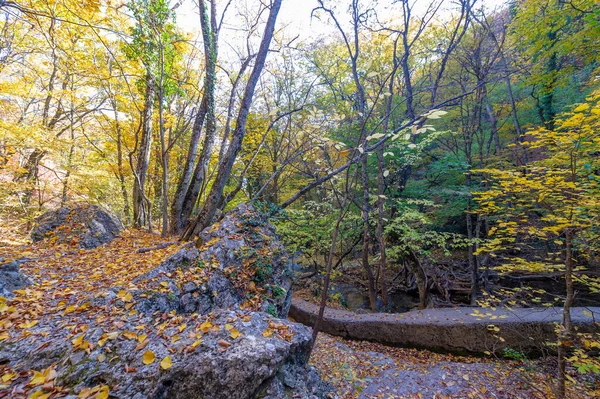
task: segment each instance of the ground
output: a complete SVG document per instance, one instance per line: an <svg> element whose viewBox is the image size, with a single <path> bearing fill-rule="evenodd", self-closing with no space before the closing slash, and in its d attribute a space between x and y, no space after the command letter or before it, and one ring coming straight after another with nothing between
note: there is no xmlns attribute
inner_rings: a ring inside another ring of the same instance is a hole
<svg viewBox="0 0 600 399"><path fill-rule="evenodd" d="M552 380L548 374L540 371L541 363L537 361L523 361L457 356L435 353L425 350L389 347L375 343L345 340L325 334L320 334L311 359L314 365L321 373L324 380L333 384L342 398L353 399L454 399L472 398L479 399L495 398L500 399L537 399L552 398ZM600 390L575 389L571 387L568 397L574 399L600 397Z"/></svg>
<svg viewBox="0 0 600 399"><path fill-rule="evenodd" d="M536 363L444 355L423 350L394 348L367 342L355 342L320 334L313 352L312 362L322 374L323 379L332 383L342 398L550 398L551 380L550 375L542 372ZM114 242L92 250L82 250L66 244L59 245L48 241L32 244L6 240L0 244L0 257L6 261L17 258L30 258L21 265L21 270L43 284L20 291L14 301L0 303L0 341L15 340L28 333L41 317L51 317L74 337L81 331L85 331L85 326L73 324L73 315L88 311L85 298L92 298L114 287L123 287L125 303L128 287L136 277L150 270L180 248L178 244L139 253L140 248L153 248L172 239L161 239L158 235L126 229ZM12 397L8 388L18 383L24 398L36 385L52 383L50 370L33 370L17 373L1 365L0 397ZM118 326L118 318L132 312L125 307L121 315L97 315L108 319L101 322ZM589 398L600 392L570 390L571 398ZM60 387L51 387L52 398L59 397L64 393Z"/></svg>

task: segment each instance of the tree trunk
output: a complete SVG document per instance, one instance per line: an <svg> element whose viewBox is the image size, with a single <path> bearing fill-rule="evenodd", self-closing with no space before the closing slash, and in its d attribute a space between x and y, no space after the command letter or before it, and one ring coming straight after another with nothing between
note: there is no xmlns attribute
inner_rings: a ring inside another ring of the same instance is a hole
<svg viewBox="0 0 600 399"><path fill-rule="evenodd" d="M571 309L574 299L573 270L573 259L572 248L573 232L568 229L565 235L566 245L565 275L566 291L566 297L563 309L563 315L562 330L559 337L558 354L558 370L557 393L558 399L564 399L566 394L566 342L570 341L572 337L572 330Z"/></svg>
<svg viewBox="0 0 600 399"><path fill-rule="evenodd" d="M224 157L221 161L214 181L209 194L199 214L192 225L184 234L182 239L187 240L191 239L195 234L211 224L221 199L226 184L230 175L237 155L240 150L246 131L246 123L250 109L253 100L254 92L266 60L273 34L278 13L281 6L282 0L274 0L272 4L271 8L260 47L253 70L249 78L240 107L235 128L230 145Z"/></svg>
<svg viewBox="0 0 600 399"><path fill-rule="evenodd" d="M24 167L24 171L15 178L15 181L19 181L26 182L26 187L23 193L22 197L22 201L25 206L27 206L31 203L31 199L33 194L34 188L37 183L38 175L39 165L42 159L46 155L46 151L35 148L29 156L26 163Z"/></svg>
<svg viewBox="0 0 600 399"><path fill-rule="evenodd" d="M380 256L380 265L379 269L382 301L382 307L385 312L388 306L387 283L387 275L386 271L387 267L386 248L384 233L384 205L385 201L384 196L384 155L385 147L383 144L378 152L378 221L377 232Z"/></svg>
<svg viewBox="0 0 600 399"><path fill-rule="evenodd" d="M419 296L419 309L424 309L427 307L429 298L428 297L428 283L426 274L420 261L414 251L409 250L409 260L407 263L416 280Z"/></svg>
<svg viewBox="0 0 600 399"><path fill-rule="evenodd" d="M215 96L217 51L216 42L216 32L213 28L214 24L209 16L205 1L201 1L200 6L201 22L205 53L205 61L206 67L204 89L205 90L203 107L206 113L205 119L206 127L206 133L201 154L195 168L191 183L185 196L181 212L181 220L185 223L191 216L200 194L203 187L206 183L207 171L215 141L216 131ZM212 6L213 11L215 6L213 2ZM184 235L188 235L187 229Z"/></svg>
<svg viewBox="0 0 600 399"><path fill-rule="evenodd" d="M117 136L117 171L123 199L124 207L124 214L127 224L131 224L131 214L127 189L125 181L123 161L123 137L120 125L118 116L118 112L116 103L113 98L111 101L115 116L115 125Z"/></svg>
<svg viewBox="0 0 600 399"><path fill-rule="evenodd" d="M473 306L477 304L478 295L479 287L479 275L478 266L475 254L475 244L473 243L474 235L474 228L472 219L471 208L471 201L469 198L467 201L466 219L467 225L468 251L468 256L469 268L471 272L471 285L470 302Z"/></svg>
<svg viewBox="0 0 600 399"><path fill-rule="evenodd" d="M161 56L160 65L160 73L159 94L158 98L159 106L159 132L161 148L162 179L161 196L162 230L161 235L163 238L167 236L168 230L168 162L168 153L165 138L164 115L164 48L161 47L160 56Z"/></svg>
<svg viewBox="0 0 600 399"><path fill-rule="evenodd" d="M145 188L150 160L151 149L152 145L152 120L156 90L153 76L149 73L146 74L146 86L145 101L142 119L142 132L141 142L138 154L133 191L134 228L141 228L150 224L150 203L145 194Z"/></svg>
<svg viewBox="0 0 600 399"><path fill-rule="evenodd" d="M368 283L368 292L371 311L377 311L377 306L375 282L372 269L369 264L370 232L369 213L370 209L369 202L368 176L367 169L367 157L366 154L362 157L362 173L363 195L363 234L362 257L362 264L365 271Z"/></svg>
<svg viewBox="0 0 600 399"><path fill-rule="evenodd" d="M194 169L198 155L198 148L207 110L206 108L207 102L207 93L205 90L200 107L194 121L190 143L184 167L179 181L176 190L171 207L171 221L170 226L172 234L180 234L187 220L183 220L182 212L186 195L190 187Z"/></svg>

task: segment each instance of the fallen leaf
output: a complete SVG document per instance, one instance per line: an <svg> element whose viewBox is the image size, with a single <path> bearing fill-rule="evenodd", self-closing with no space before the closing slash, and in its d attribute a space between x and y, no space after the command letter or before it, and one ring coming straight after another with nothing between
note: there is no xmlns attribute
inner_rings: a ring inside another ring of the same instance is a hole
<svg viewBox="0 0 600 399"><path fill-rule="evenodd" d="M143 359L142 360L143 364L148 365L152 364L155 360L155 355L151 350L147 350L143 355Z"/></svg>
<svg viewBox="0 0 600 399"><path fill-rule="evenodd" d="M160 366L163 370L167 370L171 368L172 366L171 356L167 356L160 362Z"/></svg>

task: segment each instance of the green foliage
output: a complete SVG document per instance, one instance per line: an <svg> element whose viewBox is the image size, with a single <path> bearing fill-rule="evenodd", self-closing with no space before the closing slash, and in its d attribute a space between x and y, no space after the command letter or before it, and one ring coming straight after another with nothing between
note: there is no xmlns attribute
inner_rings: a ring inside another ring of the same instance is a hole
<svg viewBox="0 0 600 399"><path fill-rule="evenodd" d="M399 216L390 221L385 228L385 233L389 243L388 251L388 255L391 259L399 260L405 257L410 250L423 256L429 257L433 256L435 250L440 250L444 255L448 255L454 250L458 250L466 248L469 242L464 235L452 233L437 231L428 216L427 210L439 207L429 200L423 200L410 199L398 201L397 205Z"/></svg>
<svg viewBox="0 0 600 399"><path fill-rule="evenodd" d="M174 78L175 69L182 58L176 42L183 40L182 34L178 32L174 12L171 10L169 0L133 0L126 4L136 21L136 25L131 30L132 42L124 45L124 52L131 59L137 59L141 61L148 74L155 80L159 80L161 74L165 74L162 85L163 94L167 97L180 91L178 82ZM139 80L137 85L144 85L143 80Z"/></svg>
<svg viewBox="0 0 600 399"><path fill-rule="evenodd" d="M518 361L523 362L527 360L527 356L522 352L511 348L505 348L502 353L504 358Z"/></svg>

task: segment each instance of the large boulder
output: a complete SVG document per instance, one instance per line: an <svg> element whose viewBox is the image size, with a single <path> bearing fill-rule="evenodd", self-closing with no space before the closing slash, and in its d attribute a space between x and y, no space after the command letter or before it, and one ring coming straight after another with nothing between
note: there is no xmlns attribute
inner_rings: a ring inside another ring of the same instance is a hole
<svg viewBox="0 0 600 399"><path fill-rule="evenodd" d="M266 312L278 317L286 318L291 304L292 263L282 244L278 239L273 226L269 224L266 218L248 205L242 205L226 215L221 221L206 229L200 235L200 248L194 243L190 243L164 262L159 267L140 277L137 281L138 287L143 287L135 295L138 305L138 310L145 313L164 312L175 309L177 312L206 314L215 309L233 308L250 309Z"/></svg>
<svg viewBox="0 0 600 399"><path fill-rule="evenodd" d="M98 317L89 324L83 332L68 333L66 329L50 329L51 335L42 333L49 330L49 326L43 322L31 329L31 334L22 340L0 344L0 360L6 372L14 374L10 396L27 388L45 392L62 391L68 394L67 398L88 397L85 393L92 389L109 391L111 398L152 399L215 399L286 398L315 399L328 397L330 388L321 381L317 371L306 364L313 341L310 329L301 325L278 319L264 313L248 313L220 310L206 318L173 316L161 318L159 324L150 318L122 317L118 319L103 318L102 324L98 324ZM38 389L26 373L15 374L20 370L39 370L42 377Z"/></svg>
<svg viewBox="0 0 600 399"><path fill-rule="evenodd" d="M64 243L86 249L91 249L110 242L117 236L124 227L117 217L108 211L96 205L82 204L72 204L54 211L50 211L42 215L37 221L31 235L32 241L37 242L46 239L50 239L60 243Z"/></svg>
<svg viewBox="0 0 600 399"><path fill-rule="evenodd" d="M0 258L0 296L6 297L8 298L13 296L13 291L24 288L27 286L32 284L31 280L20 270L20 261L16 260L9 262L5 262L4 259Z"/></svg>

